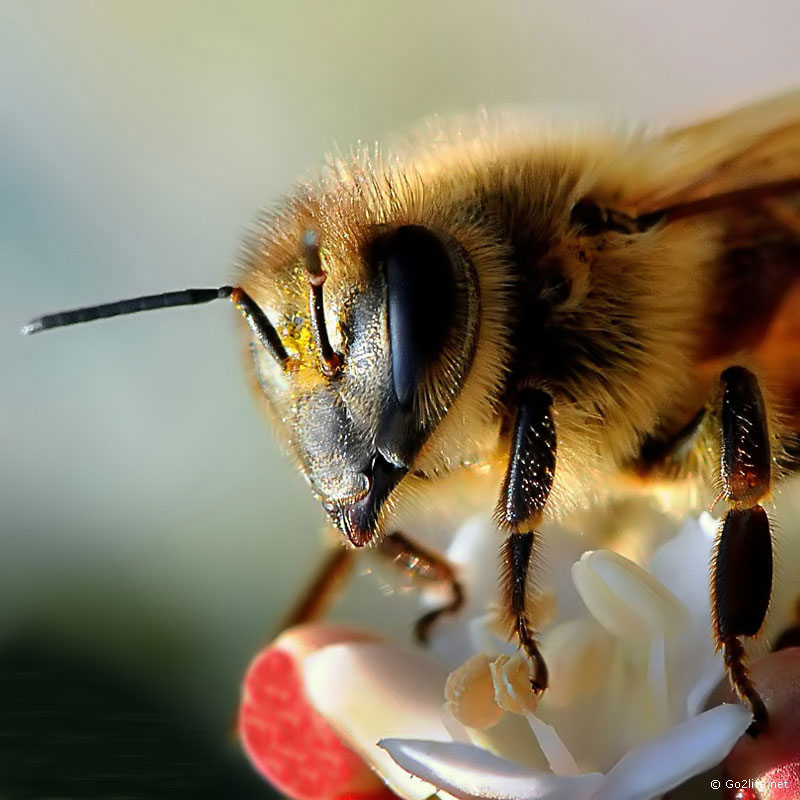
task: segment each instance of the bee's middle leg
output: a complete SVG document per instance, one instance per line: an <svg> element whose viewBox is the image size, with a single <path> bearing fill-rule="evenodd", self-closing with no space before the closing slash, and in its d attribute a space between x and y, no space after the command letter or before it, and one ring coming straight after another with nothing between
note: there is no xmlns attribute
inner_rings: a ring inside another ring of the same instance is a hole
<svg viewBox="0 0 800 800"><path fill-rule="evenodd" d="M548 669L539 650L531 619L531 599L528 579L536 535L535 528L540 524L553 482L556 464L556 436L552 413L552 399L547 393L537 389L522 389L519 395L510 458L496 512L497 521L503 529L510 531L502 549L503 569L501 602L509 628L513 631L532 665L531 684L536 693L546 690L548 683Z"/></svg>

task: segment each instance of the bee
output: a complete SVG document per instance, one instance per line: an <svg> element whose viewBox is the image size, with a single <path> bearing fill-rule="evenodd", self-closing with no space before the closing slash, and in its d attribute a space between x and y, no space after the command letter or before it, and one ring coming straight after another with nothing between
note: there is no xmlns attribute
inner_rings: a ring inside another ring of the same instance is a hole
<svg viewBox="0 0 800 800"><path fill-rule="evenodd" d="M691 483L702 497L726 503L711 568L713 632L733 686L753 712L753 735L767 725L767 711L748 674L743 641L761 629L772 594L772 535L764 504L778 479L800 466L800 91L664 134L626 133L576 125L478 123L434 130L406 152L357 151L329 159L325 169L262 217L249 239L235 285L154 295L40 317L24 328L26 333L128 313L228 298L242 312L254 387L291 455L335 526L352 546L331 558L293 619L317 615L331 586L344 574L352 550L373 545L406 566L453 587L452 602L422 619L417 630L423 636L440 612L456 609L464 597L453 570L440 558L391 525L397 505L474 469L484 471L494 487L502 564L500 603L510 632L529 661L533 691L547 689L547 668L538 647L529 573L542 520L666 482Z"/></svg>

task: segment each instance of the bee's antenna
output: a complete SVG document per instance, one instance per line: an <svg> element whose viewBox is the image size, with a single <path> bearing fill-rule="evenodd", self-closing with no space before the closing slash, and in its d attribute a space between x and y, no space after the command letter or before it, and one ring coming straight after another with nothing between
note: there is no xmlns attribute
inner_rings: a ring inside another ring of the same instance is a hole
<svg viewBox="0 0 800 800"><path fill-rule="evenodd" d="M319 237L315 230L307 230L303 237L303 251L306 269L309 275L310 288L309 305L315 339L322 361L323 372L329 377L335 377L341 369L342 359L340 355L334 351L331 345L326 325L323 298L323 288L327 275L321 265Z"/></svg>
<svg viewBox="0 0 800 800"><path fill-rule="evenodd" d="M228 297L240 311L254 334L263 346L283 368L287 368L290 359L278 333L264 312L246 292L241 287L221 287L219 292L227 292L220 297Z"/></svg>
<svg viewBox="0 0 800 800"><path fill-rule="evenodd" d="M22 334L32 334L42 331L91 321L158 309L200 304L219 299L230 299L242 313L254 334L275 359L285 368L290 358L277 332L261 309L241 287L224 286L217 289L189 289L133 298L46 315L33 320L21 329Z"/></svg>

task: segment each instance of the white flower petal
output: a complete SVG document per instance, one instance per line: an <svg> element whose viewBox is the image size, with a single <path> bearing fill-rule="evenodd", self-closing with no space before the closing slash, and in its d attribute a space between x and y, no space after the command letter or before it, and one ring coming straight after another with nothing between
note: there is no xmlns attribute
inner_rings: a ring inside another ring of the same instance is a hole
<svg viewBox="0 0 800 800"><path fill-rule="evenodd" d="M612 551L599 550L586 552L572 567L572 576L578 591L592 615L611 633L619 637L645 639L656 633L673 636L686 626L690 618L689 612L685 605L661 583L644 569L628 559Z"/></svg>
<svg viewBox="0 0 800 800"><path fill-rule="evenodd" d="M654 553L650 563L650 570L667 588L683 601L691 613L691 622L683 632L668 643L666 654L669 680L669 704L672 721L676 722L699 713L710 693L722 677L724 672L721 654L716 653L711 634L709 584L709 562L719 523L706 512L699 517L688 519L675 537L664 544Z"/></svg>
<svg viewBox="0 0 800 800"><path fill-rule="evenodd" d="M461 614L471 617L484 612L489 604L496 599L496 578L499 560L499 546L503 539L491 517L477 515L466 521L457 531L445 554L448 561L456 567L460 578L469 589Z"/></svg>
<svg viewBox="0 0 800 800"><path fill-rule="evenodd" d="M657 735L670 727L672 721L669 713L668 680L665 656L665 640L663 636L655 635L651 640L650 644L647 671L647 683L651 705L651 730Z"/></svg>
<svg viewBox="0 0 800 800"><path fill-rule="evenodd" d="M453 670L477 652L484 652L492 657L505 653L512 656L517 648L496 636L489 625L477 621L484 615L488 624L496 615L487 615L487 610L496 603L499 547L503 537L490 517L474 516L459 527L446 553L447 560L456 566L460 578L467 588L465 606L456 614L445 615L432 630L431 650L449 669ZM537 579L543 579L542 587L551 593L561 618L571 618L585 613L584 605L570 577L570 567L594 540L572 529L549 522L542 530L542 545L538 564ZM431 602L426 608L434 607L441 602Z"/></svg>
<svg viewBox="0 0 800 800"><path fill-rule="evenodd" d="M552 571L568 588L557 591L560 624L544 630L542 649L548 658L548 647L566 663L553 673L566 675L564 690L572 702L558 703L546 693L535 717L507 715L489 732L463 728L451 719L449 730L441 715L444 675L420 654L410 654L388 646L346 646L347 654L313 655L308 672L310 699L343 738L382 774L399 795L418 800L438 789L462 800L639 800L654 798L721 761L751 721L746 708L722 705L654 738L664 729L698 710L721 668L710 637L707 585L708 560L717 523L706 516L686 523L677 536L653 553L651 573L614 552L586 553L572 568L572 581L565 558L556 558L563 568ZM480 589L463 613L442 619L434 632L433 649L450 664L454 653L471 657L476 649L494 656L517 649L496 637L493 616L486 613L495 591L496 538L486 518L474 518L461 527L448 556L459 564L462 579ZM514 741L531 738L524 746L511 751L499 728L527 719L529 724ZM383 647L383 655L367 658L362 647ZM375 741L385 748L385 762L376 757ZM604 769L606 776L596 772L578 774L580 769ZM561 556L560 537L550 555ZM358 707L367 709L359 719Z"/></svg>
<svg viewBox="0 0 800 800"><path fill-rule="evenodd" d="M625 754L632 744L639 744L641 688L644 665L641 673L631 666L622 647L613 647L611 662L605 666L601 684L596 691L584 695L573 704L558 706L549 702L547 691L543 696L537 716L554 727L563 742L575 759L581 771L607 771Z"/></svg>
<svg viewBox="0 0 800 800"><path fill-rule="evenodd" d="M307 657L303 663L305 683L310 702L347 744L376 769L393 790L409 800L421 800L430 796L436 789L408 775L376 743L381 737L420 737L449 742L451 737L442 719L441 711L446 673L424 654L402 650L398 647L381 643L357 643L326 647Z"/></svg>
<svg viewBox="0 0 800 800"><path fill-rule="evenodd" d="M417 740L385 739L379 743L401 767L462 800L481 800L486 797L495 800L589 800L602 781L602 775L594 773L571 777L556 776L546 772L529 769L501 758L475 746L456 742L447 743Z"/></svg>
<svg viewBox="0 0 800 800"><path fill-rule="evenodd" d="M554 728L532 714L528 714L526 718L546 758L551 769L556 775L565 776L577 776L580 772L574 758Z"/></svg>
<svg viewBox="0 0 800 800"><path fill-rule="evenodd" d="M550 681L546 696L548 704L566 708L581 700L584 696L601 691L605 688L614 655L613 650L615 639L592 618L576 618L551 626L544 631L540 638L540 646L550 672Z"/></svg>
<svg viewBox="0 0 800 800"><path fill-rule="evenodd" d="M494 600L496 592L496 578L500 538L496 527L489 516L476 516L469 519L459 527L445 554L448 562L455 566L459 579L468 589L463 607L455 614L444 615L432 629L430 644L431 650L438 659L451 670L455 669L477 652L490 652L475 646L472 638L473 630L472 619L483 614ZM422 595L422 605L426 610L441 606L441 599L426 591Z"/></svg>
<svg viewBox="0 0 800 800"><path fill-rule="evenodd" d="M447 549L447 558L450 563L465 566L474 565L475 569L480 567L480 557L485 555L493 549L496 557L497 546L496 540L493 536L497 531L490 518L481 515L477 515L472 517L459 527Z"/></svg>
<svg viewBox="0 0 800 800"><path fill-rule="evenodd" d="M493 612L471 619L468 625L470 642L474 652L483 653L493 658L503 654L511 656L518 652L518 646L514 643L498 636L496 629L497 614Z"/></svg>
<svg viewBox="0 0 800 800"><path fill-rule="evenodd" d="M692 717L700 713L705 705L710 695L725 675L724 663L720 654L714 658L709 660L688 693L685 712L687 717Z"/></svg>
<svg viewBox="0 0 800 800"><path fill-rule="evenodd" d="M719 522L705 512L697 518L689 518L681 528L677 535L667 541L654 552L649 564L649 570L658 580L674 594L684 601L690 608L708 606L709 601L708 586L709 567L713 545Z"/></svg>
<svg viewBox="0 0 800 800"><path fill-rule="evenodd" d="M742 705L726 704L714 708L675 727L659 738L631 750L611 769L602 785L591 800L648 800L659 797L681 783L721 762L744 732L752 720L750 713Z"/></svg>

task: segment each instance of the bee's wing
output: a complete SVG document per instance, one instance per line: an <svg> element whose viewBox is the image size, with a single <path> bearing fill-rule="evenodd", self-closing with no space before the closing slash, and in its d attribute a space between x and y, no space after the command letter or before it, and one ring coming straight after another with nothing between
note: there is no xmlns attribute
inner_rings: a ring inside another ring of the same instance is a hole
<svg viewBox="0 0 800 800"><path fill-rule="evenodd" d="M707 310L707 329L700 353L701 368L716 374L725 366L744 357L761 372L780 401L786 424L800 440L800 91L743 108L728 115L675 131L644 144L632 162L629 190L620 192L617 207L634 217L664 213L668 221L701 214L715 217L722 230L722 250L715 266L714 288Z"/></svg>
<svg viewBox="0 0 800 800"><path fill-rule="evenodd" d="M630 189L623 192L614 206L633 217L695 204L715 198L730 196L731 205L736 205L749 190L764 195L800 191L800 90L757 103L696 125L676 130L645 143L632 161Z"/></svg>

